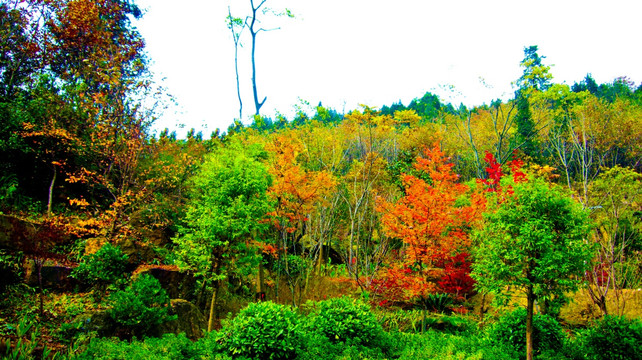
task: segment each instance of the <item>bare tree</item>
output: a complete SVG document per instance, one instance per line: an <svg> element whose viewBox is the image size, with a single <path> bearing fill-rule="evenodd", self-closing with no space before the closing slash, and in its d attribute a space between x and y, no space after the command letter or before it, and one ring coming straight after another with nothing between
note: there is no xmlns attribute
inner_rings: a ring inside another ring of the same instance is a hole
<svg viewBox="0 0 642 360"><path fill-rule="evenodd" d="M260 23L258 16L270 12L274 15L279 16L283 16L294 17L291 12L287 9L283 12L275 12L263 7L267 0L261 0L256 6L254 0L250 0L252 14L246 18L245 23L249 30L252 40L251 54L252 74L252 80L253 94L255 106L255 115L259 115L260 109L265 102L267 97L265 97L260 102L258 96L256 76L256 59L255 55L256 51L256 39L258 34L262 31L271 31L280 29L279 27L270 29L266 29L261 27L256 28Z"/></svg>
<svg viewBox="0 0 642 360"><path fill-rule="evenodd" d="M239 72L238 67L238 52L239 46L243 46L240 41L240 37L246 25L244 21L240 18L232 17L230 8L228 5L228 10L227 25L231 32L234 43L235 51L234 49L235 67L236 83L238 100L239 102L239 120L243 119L242 118L242 114L243 106L242 99L240 91Z"/></svg>

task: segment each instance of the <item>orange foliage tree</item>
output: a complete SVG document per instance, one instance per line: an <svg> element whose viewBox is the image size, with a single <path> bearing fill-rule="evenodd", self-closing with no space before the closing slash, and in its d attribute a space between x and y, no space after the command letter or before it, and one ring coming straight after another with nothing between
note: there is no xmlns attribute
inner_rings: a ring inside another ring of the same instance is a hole
<svg viewBox="0 0 642 360"><path fill-rule="evenodd" d="M389 301L418 301L426 310L429 295L433 293L451 291L460 296L467 291L472 290L472 281L464 279L468 274L457 274L456 269L467 268L466 251L470 244L469 231L471 225L481 218L481 213L485 207L485 198L481 194L473 193L469 196L469 186L458 182L458 175L453 172L452 165L438 146L434 145L432 149L426 148L423 157L418 157L415 165L416 169L429 175L429 181L410 175L403 175L404 196L395 202L382 201L377 209L383 214L381 219L384 231L390 236L399 239L403 242L398 261L391 263L374 287L374 291Z"/></svg>
<svg viewBox="0 0 642 360"><path fill-rule="evenodd" d="M302 149L301 142L292 136L278 135L265 147L272 155L269 171L273 178L273 184L268 190L269 196L275 200L275 209L268 214L278 234L278 245L282 269L287 278L294 300L295 291L307 268L296 255L303 256L301 240L306 233L306 222L317 204L334 186L334 180L329 172L323 171L308 171L298 164L297 157Z"/></svg>

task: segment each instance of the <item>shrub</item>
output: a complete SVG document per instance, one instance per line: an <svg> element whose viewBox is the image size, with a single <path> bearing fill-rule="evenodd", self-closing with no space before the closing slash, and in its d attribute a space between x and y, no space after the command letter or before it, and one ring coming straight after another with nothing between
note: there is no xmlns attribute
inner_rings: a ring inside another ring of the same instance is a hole
<svg viewBox="0 0 642 360"><path fill-rule="evenodd" d="M191 349L193 350L196 355L196 358L201 360L208 359L224 359L231 358L226 352L219 340L220 336L215 330L210 332L206 332L203 337L194 342Z"/></svg>
<svg viewBox="0 0 642 360"><path fill-rule="evenodd" d="M124 278L128 257L125 253L124 255L119 247L106 243L94 254L85 255L78 266L72 271L71 276L83 282L93 286L102 286L113 283Z"/></svg>
<svg viewBox="0 0 642 360"><path fill-rule="evenodd" d="M311 315L310 325L312 331L318 331L333 343L350 341L353 344L369 345L383 332L382 326L377 321L369 306L362 301L346 297L340 297L319 302L315 313Z"/></svg>
<svg viewBox="0 0 642 360"><path fill-rule="evenodd" d="M110 295L109 302L112 307L109 313L110 317L117 323L125 327L128 332L124 335L155 335L150 333L151 329L162 323L176 319L176 315L169 315L170 305L170 299L156 278L147 274L143 274L131 283L125 290L118 291Z"/></svg>
<svg viewBox="0 0 642 360"><path fill-rule="evenodd" d="M450 312L450 308L453 304L454 300L450 294L446 293L433 293L427 295L418 301L423 308L431 311L436 312L443 313Z"/></svg>
<svg viewBox="0 0 642 360"><path fill-rule="evenodd" d="M406 360L438 359L442 360L467 359L478 359L511 360L515 358L510 350L505 348L505 345L497 344L490 342L483 337L466 335L466 336L443 333L444 332L428 331L422 334L398 333L393 334L399 344L399 355L394 358Z"/></svg>
<svg viewBox="0 0 642 360"><path fill-rule="evenodd" d="M289 359L293 358L300 343L301 335L299 317L290 307L270 302L263 302L259 303L251 303L238 314L219 334L218 340L230 355L258 359Z"/></svg>
<svg viewBox="0 0 642 360"><path fill-rule="evenodd" d="M142 341L136 340L131 342L118 340L113 338L109 339L93 338L85 351L70 358L73 359L90 359L94 360L107 359L125 359L129 360L138 359L173 360L196 359L211 358L200 352L196 345L198 344L193 343L183 334L176 335L172 334L166 334L161 338L148 338Z"/></svg>
<svg viewBox="0 0 642 360"><path fill-rule="evenodd" d="M501 317L497 323L489 329L489 336L493 342L507 345L511 348L515 350L518 355L525 356L526 352L526 318L527 312L525 308L520 308ZM544 352L554 352L563 350L566 336L562 327L555 319L547 315L535 314L533 318L533 343L535 355L541 354Z"/></svg>
<svg viewBox="0 0 642 360"><path fill-rule="evenodd" d="M642 359L642 322L638 319L633 320L623 317L611 316L607 315L591 324L589 328L579 334L578 341L584 352L584 358L598 360L607 359L611 360L624 359Z"/></svg>

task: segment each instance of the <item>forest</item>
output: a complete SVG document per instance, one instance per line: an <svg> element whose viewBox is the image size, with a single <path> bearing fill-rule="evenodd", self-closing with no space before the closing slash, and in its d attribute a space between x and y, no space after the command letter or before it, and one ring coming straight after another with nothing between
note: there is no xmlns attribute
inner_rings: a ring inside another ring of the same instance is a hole
<svg viewBox="0 0 642 360"><path fill-rule="evenodd" d="M642 346L642 88L624 76L599 85L590 74L571 85L557 83L538 46L526 46L513 97L470 108L448 103L428 91L405 105L396 101L377 109L366 105L343 113L319 105L292 117L253 115L251 125L236 119L228 129L214 131L209 137L191 130L183 134L151 130L166 101L164 89L153 81L143 39L131 22L143 12L129 0L31 0L0 2L0 355L10 359L244 359L641 359Z"/></svg>

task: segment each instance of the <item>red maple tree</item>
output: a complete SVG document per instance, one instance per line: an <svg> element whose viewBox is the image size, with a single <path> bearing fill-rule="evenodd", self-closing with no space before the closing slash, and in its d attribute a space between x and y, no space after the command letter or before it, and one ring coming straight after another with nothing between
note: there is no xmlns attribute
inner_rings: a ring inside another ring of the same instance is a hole
<svg viewBox="0 0 642 360"><path fill-rule="evenodd" d="M469 186L458 182L458 175L453 172L452 166L436 144L432 149L426 149L422 157L417 158L416 169L429 175L430 180L427 181L411 175L402 175L405 195L395 203L381 201L379 209L382 214L382 226L388 236L400 239L403 243L402 255L400 261L394 262L381 275L380 280L375 283L374 292L393 302L420 301L432 293L445 292L461 296L472 290L472 280L467 275L470 271L470 264L467 258L466 251L470 244L469 231L472 224L481 218L481 213L485 207L485 199L482 194L475 193L469 194Z"/></svg>

